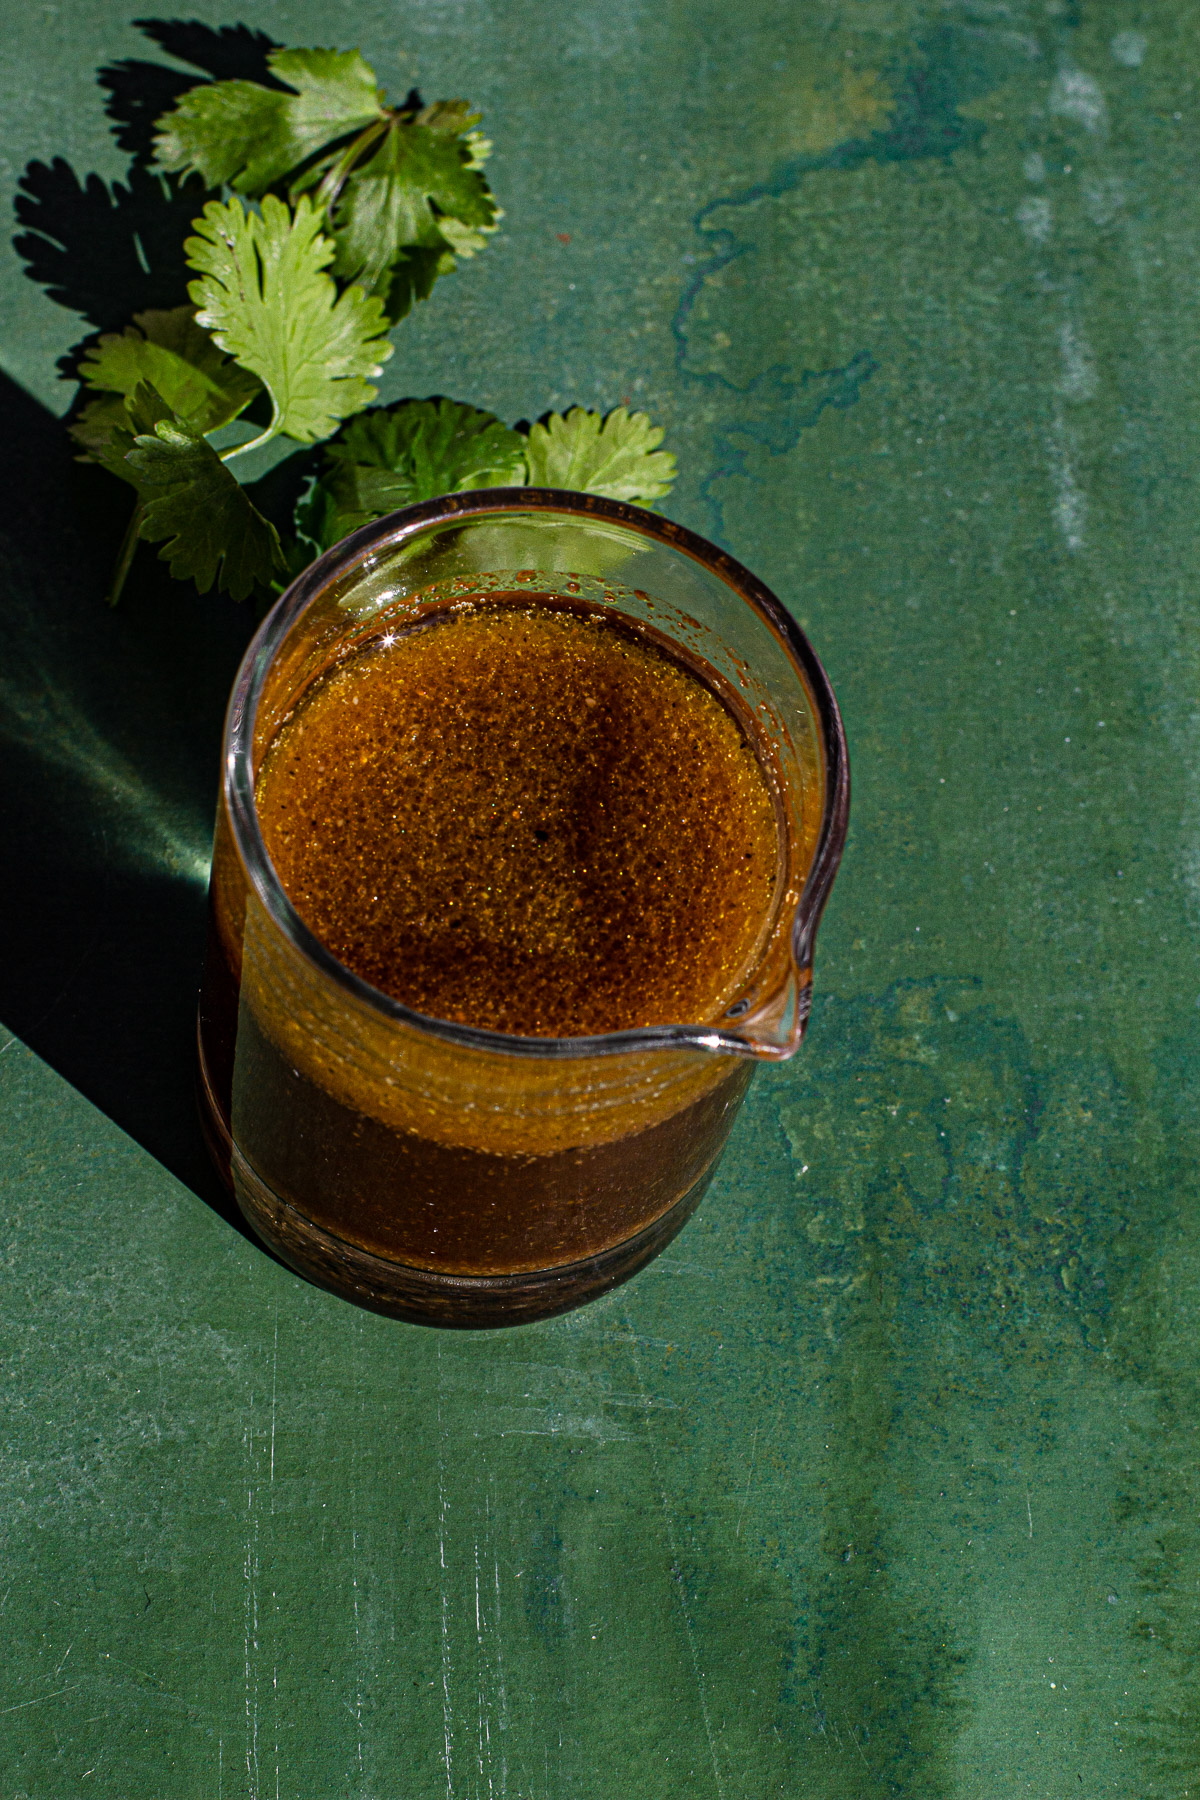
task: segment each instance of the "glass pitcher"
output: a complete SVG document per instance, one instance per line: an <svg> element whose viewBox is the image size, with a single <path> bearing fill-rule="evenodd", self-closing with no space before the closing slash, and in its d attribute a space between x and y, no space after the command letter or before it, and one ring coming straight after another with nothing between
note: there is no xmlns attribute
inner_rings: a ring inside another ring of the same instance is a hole
<svg viewBox="0 0 1200 1800"><path fill-rule="evenodd" d="M211 1154L253 1229L286 1263L319 1284L383 1314L448 1326L493 1326L542 1318L583 1303L636 1273L684 1226L710 1182L758 1060L789 1058L801 1044L810 1006L814 936L845 842L850 790L845 740L834 694L814 651L778 600L737 561L682 527L632 505L571 492L525 488L476 490L417 505L357 531L305 571L270 612L245 655L230 701L211 881L209 940L199 1011L200 1108ZM272 738L311 685L347 654L492 591L578 596L664 641L724 697L759 752L776 791L780 853L776 891L755 962L721 1017L579 1038L519 1037L422 1016L360 979L323 948L293 907L270 863L255 810L255 778Z"/></svg>

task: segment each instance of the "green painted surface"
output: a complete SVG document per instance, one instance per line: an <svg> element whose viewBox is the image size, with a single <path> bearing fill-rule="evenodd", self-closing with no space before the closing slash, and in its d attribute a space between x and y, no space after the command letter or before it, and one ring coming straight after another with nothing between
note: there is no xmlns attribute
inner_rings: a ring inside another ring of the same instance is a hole
<svg viewBox="0 0 1200 1800"><path fill-rule="evenodd" d="M5 944L0 1013L21 1039L1 1048L5 1387L0 1794L37 1800L313 1800L677 1800L910 1800L1177 1800L1200 1791L1200 1223L1197 1219L1197 487L1200 18L1188 0L813 3L352 4L251 6L241 16L288 41L359 43L391 86L466 93L486 107L506 235L401 329L385 392L448 392L519 418L571 400L648 405L684 466L672 513L722 540L777 586L810 631L843 698L857 778L852 842L821 942L818 1008L800 1060L760 1077L703 1214L631 1287L562 1322L478 1339L406 1329L351 1310L282 1272L229 1223L196 1152L187 1094L198 915L221 701L248 621L160 583L149 558L115 617L97 603L120 523L108 492L73 477L49 413L67 401L52 366L82 326L6 261L1 286L9 429L3 517ZM97 0L8 20L3 107L8 185L34 156L119 175L93 74L105 60L159 54ZM77 287L106 271L67 247ZM63 229L86 239L86 196Z"/></svg>

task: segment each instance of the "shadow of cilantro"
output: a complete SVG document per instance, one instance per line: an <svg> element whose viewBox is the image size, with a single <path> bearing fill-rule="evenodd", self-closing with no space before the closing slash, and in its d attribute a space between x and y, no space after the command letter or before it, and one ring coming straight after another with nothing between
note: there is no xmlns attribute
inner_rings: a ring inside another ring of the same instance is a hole
<svg viewBox="0 0 1200 1800"><path fill-rule="evenodd" d="M228 689L255 621L251 609L171 580L153 556L138 559L119 610L103 605L104 585L126 520L107 476L76 464L61 422L5 376L0 381L10 429L0 447L0 477L7 498L0 533L6 592L0 615L0 825L7 851L0 893L0 929L9 952L0 962L0 1020L63 1077L238 1229L241 1221L208 1166L194 1117L194 1015L204 941L207 859L216 795L221 724Z"/></svg>
<svg viewBox="0 0 1200 1800"><path fill-rule="evenodd" d="M122 329L133 313L149 308L170 308L186 302L188 278L183 248L192 220L204 205L207 190L198 178L177 184L134 163L125 181L109 184L93 173L82 179L62 157L49 164L33 161L21 176L15 210L23 229L13 240L28 277L43 287L51 301L76 312L99 331ZM73 380L78 347L59 366Z"/></svg>
<svg viewBox="0 0 1200 1800"><path fill-rule="evenodd" d="M206 79L243 78L279 87L267 68L266 55L277 46L265 34L240 25L215 30L197 22L136 20L145 35L191 69L129 58L103 67L98 76L117 143L133 159L124 180L109 182L94 173L82 177L64 158L30 162L20 179L15 209L20 228L13 242L29 276L59 305L76 312L98 331L121 329L136 311L185 304L189 276L182 247L208 192L196 176L182 181L149 168L155 120L187 91ZM73 379L80 345L59 365L65 377Z"/></svg>

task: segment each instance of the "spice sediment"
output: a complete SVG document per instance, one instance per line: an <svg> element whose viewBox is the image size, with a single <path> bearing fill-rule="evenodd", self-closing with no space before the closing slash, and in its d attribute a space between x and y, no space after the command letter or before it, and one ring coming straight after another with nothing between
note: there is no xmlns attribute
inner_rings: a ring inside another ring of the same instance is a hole
<svg viewBox="0 0 1200 1800"><path fill-rule="evenodd" d="M658 642L620 623L604 609L547 597L489 595L474 606L457 606L401 634L385 630L324 676L280 729L260 769L255 798L266 845L284 888L307 925L335 956L362 978L420 1013L514 1034L568 1036L719 1018L751 967L772 911L782 847L771 782L743 727L711 686Z"/></svg>

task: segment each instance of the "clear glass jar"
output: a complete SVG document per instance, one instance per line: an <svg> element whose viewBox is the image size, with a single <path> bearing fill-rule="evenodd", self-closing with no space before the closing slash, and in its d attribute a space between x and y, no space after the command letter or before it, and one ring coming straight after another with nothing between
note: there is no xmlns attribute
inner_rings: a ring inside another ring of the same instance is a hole
<svg viewBox="0 0 1200 1800"><path fill-rule="evenodd" d="M283 1259L311 1279L364 1305L395 1316L460 1327L515 1323L568 1310L640 1269L686 1222L711 1179L758 1059L788 1058L800 1045L809 1011L814 935L845 843L849 792L846 746L834 694L811 646L776 598L733 558L679 526L631 505L551 489L483 489L415 506L359 531L311 566L279 600L248 649L231 696L210 891L210 936L199 1014L200 1102L210 1150L252 1227ZM255 777L274 735L311 683L352 650L482 594L512 591L573 596L613 611L697 669L739 717L775 784L781 854L774 903L753 965L722 1017L585 1038L515 1037L421 1016L356 977L316 940L287 898L266 852L255 808Z"/></svg>

